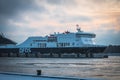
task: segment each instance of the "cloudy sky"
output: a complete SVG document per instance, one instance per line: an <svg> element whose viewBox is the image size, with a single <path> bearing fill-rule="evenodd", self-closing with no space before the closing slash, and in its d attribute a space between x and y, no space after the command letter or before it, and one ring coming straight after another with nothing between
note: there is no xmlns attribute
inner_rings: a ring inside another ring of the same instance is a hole
<svg viewBox="0 0 120 80"><path fill-rule="evenodd" d="M63 32L66 30L70 30L68 31L75 32L76 30L76 26L74 25L79 24L81 28L81 29L87 32L92 32L96 34L97 35L95 40L97 44L106 44L104 45L115 44L120 45L120 0L0 0L0 32L4 33L6 37L7 37L18 43L20 43L22 42L30 36L44 36L51 33L58 32Z"/></svg>

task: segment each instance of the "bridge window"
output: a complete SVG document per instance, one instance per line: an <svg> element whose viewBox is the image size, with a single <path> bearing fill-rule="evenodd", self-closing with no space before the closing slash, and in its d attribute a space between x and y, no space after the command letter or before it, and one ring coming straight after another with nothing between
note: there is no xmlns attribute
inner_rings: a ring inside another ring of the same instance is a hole
<svg viewBox="0 0 120 80"><path fill-rule="evenodd" d="M57 46L60 47L66 47L70 46L70 43L58 43Z"/></svg>
<svg viewBox="0 0 120 80"><path fill-rule="evenodd" d="M51 42L57 42L57 37L50 37L52 36L48 37L48 40L46 41Z"/></svg>
<svg viewBox="0 0 120 80"><path fill-rule="evenodd" d="M33 42L46 42L46 40L33 40Z"/></svg>
<svg viewBox="0 0 120 80"><path fill-rule="evenodd" d="M38 43L38 47L42 48L46 48L46 43Z"/></svg>

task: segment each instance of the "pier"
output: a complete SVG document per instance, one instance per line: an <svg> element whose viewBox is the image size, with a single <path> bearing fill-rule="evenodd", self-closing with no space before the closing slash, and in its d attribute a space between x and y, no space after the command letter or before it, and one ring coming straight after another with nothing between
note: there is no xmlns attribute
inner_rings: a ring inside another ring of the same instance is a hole
<svg viewBox="0 0 120 80"><path fill-rule="evenodd" d="M99 78L98 79L96 78L85 78L71 77L64 77L50 76L45 76L31 75L23 74L17 73L3 72L1 73L0 71L0 80L104 80Z"/></svg>

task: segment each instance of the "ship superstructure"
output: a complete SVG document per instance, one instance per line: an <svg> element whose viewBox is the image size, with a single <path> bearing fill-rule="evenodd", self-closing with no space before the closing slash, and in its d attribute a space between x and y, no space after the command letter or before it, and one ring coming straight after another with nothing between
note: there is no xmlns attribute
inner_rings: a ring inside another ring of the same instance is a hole
<svg viewBox="0 0 120 80"><path fill-rule="evenodd" d="M80 30L79 26L77 29L77 32L75 33L67 31L66 31L63 33L58 33L50 34L49 36L41 37L42 36L38 37L29 37L26 41L16 47L22 47L37 48L55 48L70 47L90 47L95 46L95 41L94 43L93 38L95 38L95 34L93 33L86 33Z"/></svg>

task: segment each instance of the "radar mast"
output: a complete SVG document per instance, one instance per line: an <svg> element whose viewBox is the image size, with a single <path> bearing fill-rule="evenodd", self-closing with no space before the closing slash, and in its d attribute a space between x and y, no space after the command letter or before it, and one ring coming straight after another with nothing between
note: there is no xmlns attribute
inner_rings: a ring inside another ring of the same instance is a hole
<svg viewBox="0 0 120 80"><path fill-rule="evenodd" d="M76 28L78 32L82 32L81 29L77 23Z"/></svg>

